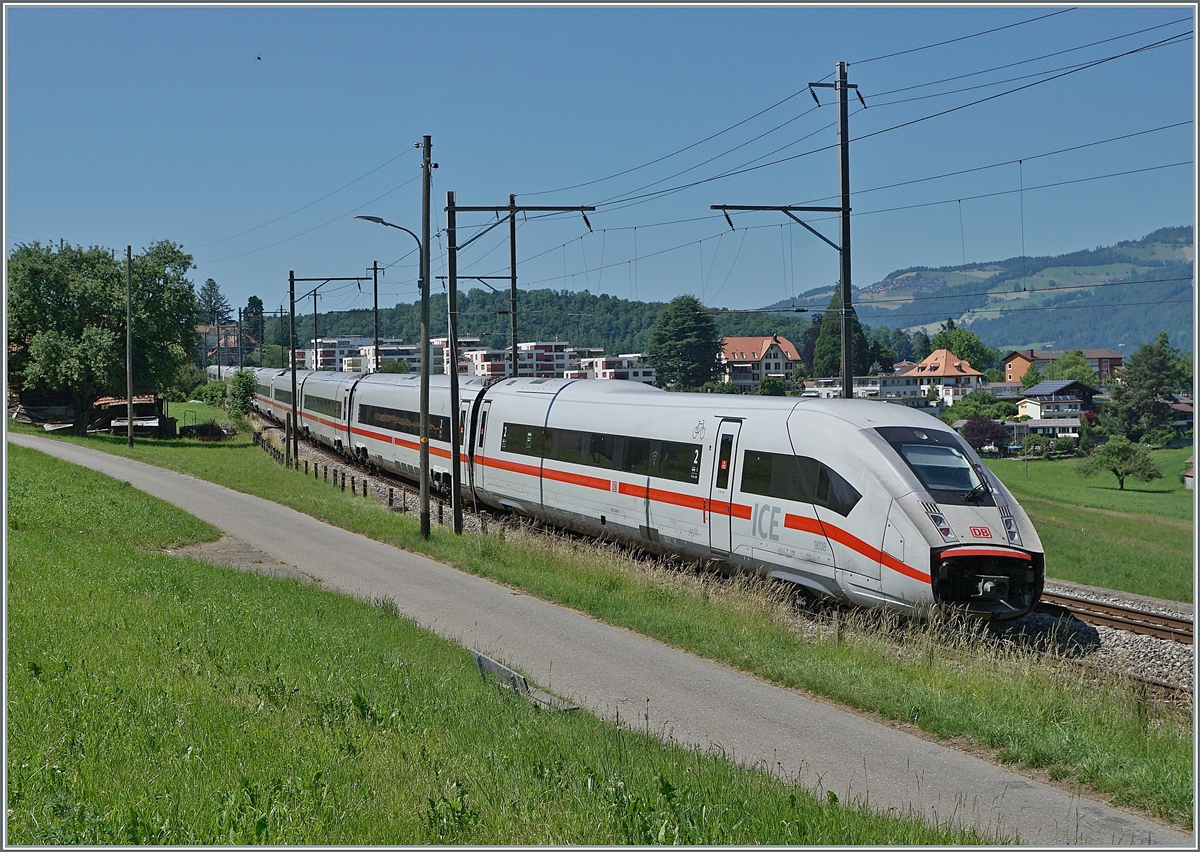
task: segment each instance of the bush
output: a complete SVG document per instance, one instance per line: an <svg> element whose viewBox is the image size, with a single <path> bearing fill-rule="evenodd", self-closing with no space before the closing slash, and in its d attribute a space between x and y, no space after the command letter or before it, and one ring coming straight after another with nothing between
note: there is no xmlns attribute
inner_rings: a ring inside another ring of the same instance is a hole
<svg viewBox="0 0 1200 852"><path fill-rule="evenodd" d="M1038 456L1044 455L1045 449L1048 443L1046 437L1038 434L1027 434L1023 441L1023 453L1027 456L1031 455Z"/></svg>
<svg viewBox="0 0 1200 852"><path fill-rule="evenodd" d="M228 384L225 380L203 383L193 391L191 398L219 408L225 408L228 390Z"/></svg>
<svg viewBox="0 0 1200 852"><path fill-rule="evenodd" d="M738 388L731 382L705 382L699 389L700 392L708 393L729 394L740 394Z"/></svg>
<svg viewBox="0 0 1200 852"><path fill-rule="evenodd" d="M758 395L779 396L784 396L784 384L782 380L773 376L767 376L761 381Z"/></svg>
<svg viewBox="0 0 1200 852"><path fill-rule="evenodd" d="M1067 436L1061 436L1056 439L1054 445L1054 452L1061 454L1073 454L1076 448L1075 439Z"/></svg>
<svg viewBox="0 0 1200 852"><path fill-rule="evenodd" d="M242 417L250 411L256 388L256 380L254 374L249 370L243 369L236 372L230 380L228 394L228 411L232 417Z"/></svg>
<svg viewBox="0 0 1200 852"><path fill-rule="evenodd" d="M206 382L205 371L192 363L181 367L173 381L162 389L162 396L168 402L183 402L196 397L188 394L188 391Z"/></svg>
<svg viewBox="0 0 1200 852"><path fill-rule="evenodd" d="M1141 443L1154 448L1163 448L1168 446L1171 442L1175 440L1178 434L1175 428L1171 426L1163 426L1151 430L1145 433L1141 439Z"/></svg>

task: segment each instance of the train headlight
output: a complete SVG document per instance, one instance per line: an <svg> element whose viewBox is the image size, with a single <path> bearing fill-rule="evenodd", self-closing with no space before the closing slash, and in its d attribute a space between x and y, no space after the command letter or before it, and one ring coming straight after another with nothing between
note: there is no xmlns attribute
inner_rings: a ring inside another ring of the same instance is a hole
<svg viewBox="0 0 1200 852"><path fill-rule="evenodd" d="M944 516L938 514L930 513L929 517L943 538L947 542L957 542L958 538L947 521Z"/></svg>
<svg viewBox="0 0 1200 852"><path fill-rule="evenodd" d="M1020 547L1022 543L1015 519L1011 517L1004 517L1003 522L1009 543Z"/></svg>

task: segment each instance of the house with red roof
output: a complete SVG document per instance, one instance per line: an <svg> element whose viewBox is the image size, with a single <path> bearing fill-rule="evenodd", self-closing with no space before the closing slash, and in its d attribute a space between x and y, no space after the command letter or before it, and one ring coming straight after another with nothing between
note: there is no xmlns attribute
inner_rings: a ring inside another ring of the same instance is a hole
<svg viewBox="0 0 1200 852"><path fill-rule="evenodd" d="M793 367L801 362L800 354L790 340L778 335L756 337L730 337L722 339L720 358L723 370L722 381L733 383L740 392L757 393L763 379L769 376L781 379L786 387L790 389Z"/></svg>
<svg viewBox="0 0 1200 852"><path fill-rule="evenodd" d="M967 394L982 389L983 383L983 374L974 368L964 359L958 357L947 349L940 349L933 352L912 369L905 373L906 377L916 378L923 394L927 395L934 389L939 398L948 406L954 404Z"/></svg>

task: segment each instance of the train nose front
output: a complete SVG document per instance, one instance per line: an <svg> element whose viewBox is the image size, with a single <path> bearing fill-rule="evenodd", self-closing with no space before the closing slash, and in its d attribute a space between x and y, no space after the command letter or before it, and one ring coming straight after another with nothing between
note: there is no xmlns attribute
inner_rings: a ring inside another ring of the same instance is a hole
<svg viewBox="0 0 1200 852"><path fill-rule="evenodd" d="M1002 620L1020 617L1030 612L1040 597L1043 581L1042 555L1010 551L962 547L946 549L933 554L932 591L936 602L962 609L971 614Z"/></svg>

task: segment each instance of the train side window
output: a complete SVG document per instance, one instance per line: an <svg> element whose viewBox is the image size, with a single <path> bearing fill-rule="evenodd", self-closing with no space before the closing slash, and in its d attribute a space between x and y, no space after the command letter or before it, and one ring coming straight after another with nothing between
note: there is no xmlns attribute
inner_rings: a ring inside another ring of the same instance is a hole
<svg viewBox="0 0 1200 852"><path fill-rule="evenodd" d="M547 430L541 427L526 425L504 423L500 449L505 452L541 457L547 448Z"/></svg>
<svg viewBox="0 0 1200 852"><path fill-rule="evenodd" d="M816 477L814 498L812 502L826 507L844 516L848 516L862 495L844 478L824 464L810 459L804 459L816 468Z"/></svg>
<svg viewBox="0 0 1200 852"><path fill-rule="evenodd" d="M621 465L621 470L637 474L648 475L650 470L651 440L642 438L624 438Z"/></svg>
<svg viewBox="0 0 1200 852"><path fill-rule="evenodd" d="M662 441L655 475L664 478L684 482L698 483L700 476L700 466L702 455L702 445L685 443Z"/></svg>
<svg viewBox="0 0 1200 852"><path fill-rule="evenodd" d="M554 429L552 433L552 446L551 457L556 460L577 464L588 464L585 450L586 433L574 430Z"/></svg>
<svg viewBox="0 0 1200 852"><path fill-rule="evenodd" d="M483 448L483 443L485 434L487 418L488 413L486 409L481 414L480 418L479 435L479 447Z"/></svg>
<svg viewBox="0 0 1200 852"><path fill-rule="evenodd" d="M743 456L743 465L741 477L741 490L745 493L771 496L772 453L745 450Z"/></svg>
<svg viewBox="0 0 1200 852"><path fill-rule="evenodd" d="M743 457L743 468L741 486L743 492L769 496L784 500L803 502L812 502L805 475L797 457L789 454L780 454L746 450Z"/></svg>
<svg viewBox="0 0 1200 852"><path fill-rule="evenodd" d="M601 433L591 433L590 437L588 462L591 466L609 469L615 469L616 447L616 435Z"/></svg>
<svg viewBox="0 0 1200 852"><path fill-rule="evenodd" d="M720 489L724 489L728 487L729 472L732 453L734 435L730 434L721 435L721 440L718 457L718 467L716 483L716 488Z"/></svg>
<svg viewBox="0 0 1200 852"><path fill-rule="evenodd" d="M314 411L334 417L340 417L343 408L338 404L336 400L329 399L309 393L302 393L302 407L306 410Z"/></svg>

